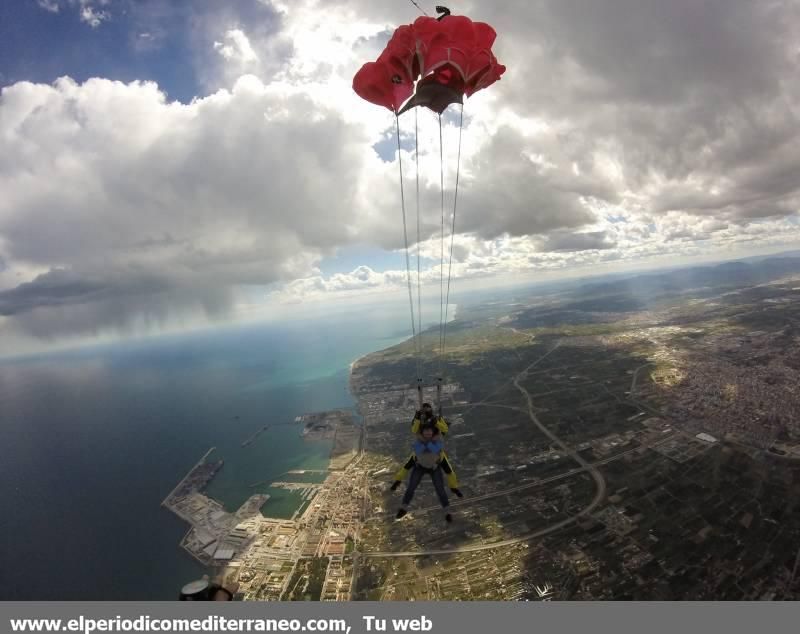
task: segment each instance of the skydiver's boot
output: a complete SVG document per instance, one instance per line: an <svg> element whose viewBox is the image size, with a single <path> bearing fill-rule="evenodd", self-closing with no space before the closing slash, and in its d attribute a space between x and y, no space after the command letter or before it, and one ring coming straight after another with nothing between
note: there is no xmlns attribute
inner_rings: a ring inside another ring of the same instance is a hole
<svg viewBox="0 0 800 634"><path fill-rule="evenodd" d="M453 522L453 518L451 513L446 509L445 508L445 513L444 518L447 523L451 523Z"/></svg>
<svg viewBox="0 0 800 634"><path fill-rule="evenodd" d="M397 512L396 515L396 519L400 519L406 515L407 514L407 510L405 507L401 506Z"/></svg>

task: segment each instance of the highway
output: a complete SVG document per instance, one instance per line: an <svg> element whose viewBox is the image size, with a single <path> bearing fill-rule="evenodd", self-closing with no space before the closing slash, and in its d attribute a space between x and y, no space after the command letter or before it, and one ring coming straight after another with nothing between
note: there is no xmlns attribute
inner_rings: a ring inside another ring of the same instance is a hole
<svg viewBox="0 0 800 634"><path fill-rule="evenodd" d="M640 450L641 446L614 454L607 458L589 464L585 467L578 467L547 478L533 481L517 486L459 500L453 501L450 507L465 506L475 502L511 494L544 485L576 475L597 466L604 465ZM419 514L425 512L442 510L439 505L432 505L427 507L413 510L412 514ZM649 448L653 448L665 443L673 438L677 434L673 433L661 439L657 442L647 445L642 445ZM394 513L386 513L366 521L375 521L393 517Z"/></svg>
<svg viewBox="0 0 800 634"><path fill-rule="evenodd" d="M633 398L635 394L636 386L639 374L641 370L648 367L655 366L655 363L647 363L643 365L636 368L633 374L630 390L629 394L630 398Z"/></svg>
<svg viewBox="0 0 800 634"><path fill-rule="evenodd" d="M360 557L367 558L415 557L423 556L452 554L483 551L516 544L547 535L573 523L580 517L592 510L588 507L579 513L543 529L517 537L495 542L478 544L452 548L420 550L419 551L381 552L360 553Z"/></svg>
<svg viewBox="0 0 800 634"><path fill-rule="evenodd" d="M538 363L540 359L524 370L514 379L514 385L522 392L526 399L528 406L528 413L531 420L543 434L544 434L564 452L567 454L583 468L589 471L597 485L597 489L595 497L587 508L580 513L585 514L592 511L605 498L606 492L606 482L599 470L593 465L589 463L574 450L562 441L539 420L534 411L533 401L529 392L520 383L520 379L526 376L528 371ZM560 341L551 351L553 351L560 345Z"/></svg>

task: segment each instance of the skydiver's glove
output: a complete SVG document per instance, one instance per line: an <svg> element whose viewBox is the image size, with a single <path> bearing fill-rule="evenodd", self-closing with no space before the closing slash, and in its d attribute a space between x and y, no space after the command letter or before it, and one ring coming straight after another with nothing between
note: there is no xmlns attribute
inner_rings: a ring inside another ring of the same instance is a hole
<svg viewBox="0 0 800 634"><path fill-rule="evenodd" d="M392 485L391 484L390 490L394 491L397 490L397 489L401 483L401 481L399 480L395 480Z"/></svg>
<svg viewBox="0 0 800 634"><path fill-rule="evenodd" d="M457 488L452 488L450 489L457 497L462 498L463 498L463 493Z"/></svg>

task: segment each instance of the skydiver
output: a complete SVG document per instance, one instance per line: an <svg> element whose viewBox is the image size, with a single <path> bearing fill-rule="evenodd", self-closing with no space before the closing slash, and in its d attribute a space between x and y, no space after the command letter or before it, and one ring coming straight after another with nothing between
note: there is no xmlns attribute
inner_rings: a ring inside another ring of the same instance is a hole
<svg viewBox="0 0 800 634"><path fill-rule="evenodd" d="M449 426L443 417L434 415L432 406L428 403L423 403L422 409L417 411L411 425L411 432L421 441L420 431L425 425L434 428L434 437L445 436L448 432ZM457 476L445 451L441 450L441 467L447 478L447 484L451 491L459 498L464 497L459 487ZM412 468L417 456L412 452L405 464L401 467L395 475L395 479L391 487L392 491L396 490Z"/></svg>
<svg viewBox="0 0 800 634"><path fill-rule="evenodd" d="M441 434L435 434L435 427L427 425L421 428L420 433L421 439L415 440L414 445L415 459L411 471L408 483L400 508L395 516L398 520L408 513L408 506L413 498L416 489L425 474L430 474L433 484L441 505L445 511L445 520L449 523L453 521L452 515L448 512L449 502L444 483L443 470L441 464L442 443ZM392 488L396 488L396 483Z"/></svg>
<svg viewBox="0 0 800 634"><path fill-rule="evenodd" d="M438 431L445 435L449 432L449 426L442 416L435 416L431 403L422 403L422 409L417 411L411 425L411 430L414 435L419 434L423 424L435 427Z"/></svg>

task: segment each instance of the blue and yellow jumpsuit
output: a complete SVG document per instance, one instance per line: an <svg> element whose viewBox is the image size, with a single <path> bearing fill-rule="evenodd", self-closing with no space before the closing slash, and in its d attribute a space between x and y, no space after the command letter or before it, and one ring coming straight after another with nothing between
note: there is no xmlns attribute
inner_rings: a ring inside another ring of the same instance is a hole
<svg viewBox="0 0 800 634"><path fill-rule="evenodd" d="M459 486L456 474L443 448L440 454L441 458L440 465L447 478L447 485L455 493L460 496ZM395 475L395 482L399 482L404 480L416 462L416 456L413 451L405 464L399 469ZM439 416L433 426L437 433L443 437L448 433L449 427L447 423L443 417ZM411 431L415 436L419 435L423 424L419 414L413 420L411 426Z"/></svg>

